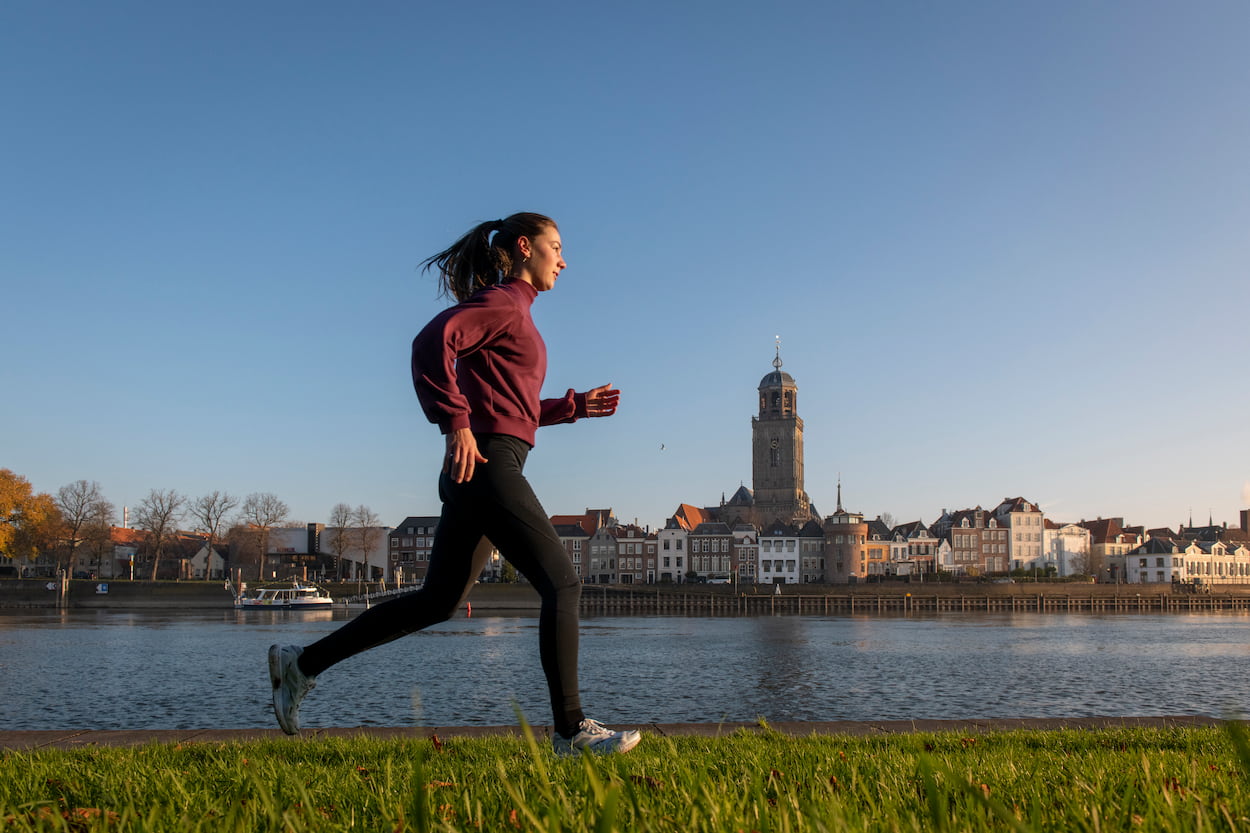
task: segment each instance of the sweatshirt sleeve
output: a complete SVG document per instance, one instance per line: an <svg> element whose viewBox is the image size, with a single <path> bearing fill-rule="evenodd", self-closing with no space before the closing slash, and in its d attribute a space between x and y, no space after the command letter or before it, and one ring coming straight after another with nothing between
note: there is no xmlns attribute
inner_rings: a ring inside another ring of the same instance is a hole
<svg viewBox="0 0 1250 833"><path fill-rule="evenodd" d="M541 400L539 426L568 423L587 416L586 393L577 393L570 388L562 398Z"/></svg>
<svg viewBox="0 0 1250 833"><path fill-rule="evenodd" d="M499 293L483 293L441 312L423 328L413 341L411 363L414 388L424 413L429 421L438 425L444 434L469 426L470 407L457 382L456 361L459 357L475 352L491 342L507 329L510 319L507 308L490 301Z"/></svg>

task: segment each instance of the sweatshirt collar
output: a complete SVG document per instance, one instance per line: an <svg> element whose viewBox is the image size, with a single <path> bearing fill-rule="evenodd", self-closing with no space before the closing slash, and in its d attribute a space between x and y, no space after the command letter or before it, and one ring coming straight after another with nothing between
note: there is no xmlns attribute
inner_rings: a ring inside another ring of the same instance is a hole
<svg viewBox="0 0 1250 833"><path fill-rule="evenodd" d="M513 287L532 303L536 298L538 294L537 289L527 282L522 280L510 278L506 280L500 285L504 287Z"/></svg>

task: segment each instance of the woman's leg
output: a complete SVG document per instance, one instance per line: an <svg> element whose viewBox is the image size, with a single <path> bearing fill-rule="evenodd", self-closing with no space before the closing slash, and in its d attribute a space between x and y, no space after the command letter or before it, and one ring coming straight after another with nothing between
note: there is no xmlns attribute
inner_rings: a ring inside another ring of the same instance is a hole
<svg viewBox="0 0 1250 833"><path fill-rule="evenodd" d="M488 442L483 454L489 459L489 475L480 482L481 468L475 478L476 508L481 514L485 533L505 558L518 569L538 592L542 603L539 624L540 658L550 693L554 727L561 735L570 736L585 716L581 707L578 679L578 655L580 580L547 515L521 471L529 446L511 437L498 437Z"/></svg>
<svg viewBox="0 0 1250 833"><path fill-rule="evenodd" d="M337 630L305 648L298 661L300 670L310 677L351 656L451 618L465 598L484 566L493 546L483 536L480 520L455 501L446 489L441 489L444 494L444 506L437 530L429 567L422 588L370 608Z"/></svg>

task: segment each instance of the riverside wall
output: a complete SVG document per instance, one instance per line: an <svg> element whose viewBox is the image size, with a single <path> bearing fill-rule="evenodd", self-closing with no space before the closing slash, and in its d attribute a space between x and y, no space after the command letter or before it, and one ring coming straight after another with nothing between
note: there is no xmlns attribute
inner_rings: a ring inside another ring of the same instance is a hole
<svg viewBox="0 0 1250 833"><path fill-rule="evenodd" d="M734 615L785 614L885 614L1011 612L1153 612L1250 611L1250 585L1222 585L1206 593L1185 593L1161 584L1127 585L1063 583L1055 582L1001 584L969 583L892 583L848 586L784 585L779 595L774 585L721 586L691 585L611 586L585 585L582 595L582 612L589 614ZM0 609L33 608L104 609L231 609L234 598L220 581L159 582L115 580L74 580L64 583L42 579L1 579L0 584ZM478 611L531 611L539 609L539 599L532 587L522 584L482 584L475 586L467 601ZM325 585L335 599L359 598L361 586L353 582Z"/></svg>

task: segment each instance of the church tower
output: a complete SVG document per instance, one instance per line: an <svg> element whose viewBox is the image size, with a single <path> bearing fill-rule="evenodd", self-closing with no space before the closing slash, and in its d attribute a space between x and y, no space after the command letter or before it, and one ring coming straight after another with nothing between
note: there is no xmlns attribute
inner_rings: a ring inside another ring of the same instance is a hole
<svg viewBox="0 0 1250 833"><path fill-rule="evenodd" d="M812 518L810 503L804 488L803 447L803 422L797 413L797 387L792 377L781 370L780 345L778 340L776 356L773 361L774 371L764 376L759 385L759 415L752 419L753 445L753 500L757 523L761 526L779 521L801 525Z"/></svg>

